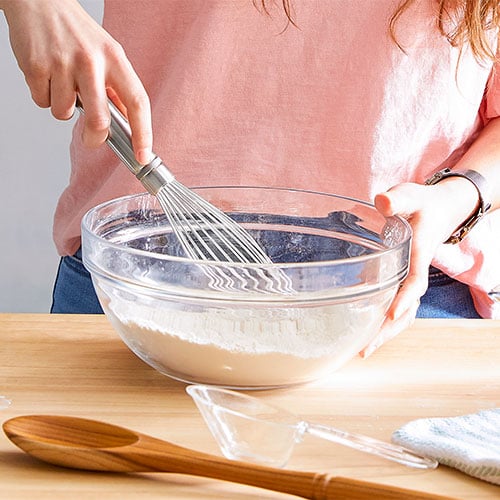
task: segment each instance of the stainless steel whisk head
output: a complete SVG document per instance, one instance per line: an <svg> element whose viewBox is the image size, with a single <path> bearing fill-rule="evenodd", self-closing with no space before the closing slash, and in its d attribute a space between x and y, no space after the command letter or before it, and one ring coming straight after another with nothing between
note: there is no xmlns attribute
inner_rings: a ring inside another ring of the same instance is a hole
<svg viewBox="0 0 500 500"><path fill-rule="evenodd" d="M108 144L122 161L152 195L156 196L169 221L174 232L187 256L193 259L239 263L271 263L271 260L262 248L246 230L222 211L176 180L174 176L158 156L145 166L136 161L132 147L130 128L128 122L112 102L108 100L111 117L110 131L107 140ZM78 100L77 107L83 112L82 104Z"/></svg>
<svg viewBox="0 0 500 500"><path fill-rule="evenodd" d="M248 231L221 210L178 181L158 156L145 166L136 161L133 150L129 123L113 103L108 99L111 118L110 129L107 140L109 146L149 192L156 197L166 215L172 229L186 255L191 259L205 261L250 264L272 264L271 259ZM211 287L219 289L235 289L235 282L244 283L243 288L262 291L288 293L292 291L288 278L282 273L257 269L250 271L228 266L223 271L207 265L204 271L211 280ZM76 106L83 113L81 102L77 100Z"/></svg>

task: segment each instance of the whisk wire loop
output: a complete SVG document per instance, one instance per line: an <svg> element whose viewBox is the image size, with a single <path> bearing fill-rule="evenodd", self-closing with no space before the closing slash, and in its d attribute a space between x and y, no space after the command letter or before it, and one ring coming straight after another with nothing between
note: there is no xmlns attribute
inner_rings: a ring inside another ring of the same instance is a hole
<svg viewBox="0 0 500 500"><path fill-rule="evenodd" d="M130 127L126 119L108 98L111 121L107 143L120 159L152 195L156 196L186 256L194 260L207 261L203 266L203 270L210 279L212 288L232 291L237 290L249 290L270 293L293 293L289 278L280 270L247 269L237 264L272 264L272 260L247 230L221 210L176 180L174 176L158 156L145 166L138 163L135 157L132 145ZM83 113L83 106L78 98L76 106ZM226 263L235 265L215 266L214 263Z"/></svg>

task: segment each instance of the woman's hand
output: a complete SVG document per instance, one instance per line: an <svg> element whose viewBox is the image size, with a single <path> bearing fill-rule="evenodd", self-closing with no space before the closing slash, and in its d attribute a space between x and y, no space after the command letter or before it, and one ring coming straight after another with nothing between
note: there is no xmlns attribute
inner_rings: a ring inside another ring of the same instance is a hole
<svg viewBox="0 0 500 500"><path fill-rule="evenodd" d="M0 0L0 8L4 11L9 27L11 45L35 103L44 108L50 107L54 117L65 121L73 115L77 93L85 109L83 140L88 147L96 147L102 144L107 138L110 121L107 99L108 95L128 117L132 131L132 140L137 160L143 164L150 162L152 145L151 116L149 100L144 88L121 47L102 27L89 16L76 0Z"/></svg>
<svg viewBox="0 0 500 500"><path fill-rule="evenodd" d="M478 193L473 184L464 178L452 177L432 186L409 183L400 184L383 193L376 196L375 201L376 209L385 216L399 215L407 219L413 230L409 272L390 307L385 321L379 333L361 353L363 357L369 356L373 351L411 325L415 319L421 296L427 291L429 267L438 246L443 242L477 209Z"/></svg>

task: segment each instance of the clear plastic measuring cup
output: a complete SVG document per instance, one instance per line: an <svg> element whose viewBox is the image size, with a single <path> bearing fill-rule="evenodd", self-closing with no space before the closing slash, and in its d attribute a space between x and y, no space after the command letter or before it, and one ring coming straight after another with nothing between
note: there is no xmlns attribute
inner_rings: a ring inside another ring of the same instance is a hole
<svg viewBox="0 0 500 500"><path fill-rule="evenodd" d="M420 455L406 448L365 436L347 432L328 426L308 422L283 409L265 402L255 397L230 390L204 385L190 385L185 389L193 399L225 457L230 459L254 462L275 467L283 467L288 462L295 444L301 441L306 432L318 437L341 444L412 467L424 469L437 468L438 462Z"/></svg>

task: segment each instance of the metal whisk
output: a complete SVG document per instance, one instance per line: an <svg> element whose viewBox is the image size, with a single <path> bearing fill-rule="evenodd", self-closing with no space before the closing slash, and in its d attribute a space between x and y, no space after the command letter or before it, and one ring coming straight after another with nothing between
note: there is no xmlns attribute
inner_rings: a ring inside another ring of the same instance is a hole
<svg viewBox="0 0 500 500"><path fill-rule="evenodd" d="M191 259L207 261L202 270L209 279L211 288L226 291L231 291L244 289L266 293L294 293L289 278L281 271L271 268L265 270L260 268L246 269L232 266L218 267L211 266L209 262L219 262L250 264L272 264L271 259L253 237L239 224L222 211L176 180L174 176L157 155L149 164L143 166L136 161L132 147L130 126L125 118L112 102L108 100L111 120L107 143L128 168L151 194L156 197L166 215L172 229L186 255ZM84 112L81 102L78 99L76 105L80 112Z"/></svg>
<svg viewBox="0 0 500 500"><path fill-rule="evenodd" d="M219 209L176 180L174 176L158 156L145 166L138 163L135 159L131 141L131 132L128 122L112 102L108 100L111 117L110 131L106 142L122 161L152 195L156 196L169 221L171 227L187 256L193 259L237 263L259 263L268 264L272 262L263 249L244 228ZM77 108L84 113L81 102L77 100Z"/></svg>

